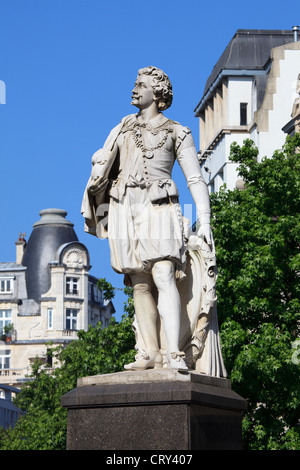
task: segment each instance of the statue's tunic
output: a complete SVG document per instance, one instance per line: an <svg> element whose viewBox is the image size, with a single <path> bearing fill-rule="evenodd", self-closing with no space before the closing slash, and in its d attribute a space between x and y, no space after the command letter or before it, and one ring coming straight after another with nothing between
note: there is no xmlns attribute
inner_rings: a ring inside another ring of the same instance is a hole
<svg viewBox="0 0 300 470"><path fill-rule="evenodd" d="M203 181L194 143L190 130L176 122L167 119L162 113L143 125L137 120L137 115L126 116L117 127L113 129L105 144L103 149L110 149L111 155L103 161L103 152L93 157L93 164L106 162L107 160L118 157L118 174L108 187L110 197L107 233L110 245L112 266L118 273L127 273L139 271L150 271L155 261L163 259L170 259L175 261L178 274L184 269L186 259L185 254L186 250L183 218L178 200L178 191L175 183L172 179L172 171L176 157L188 182L194 179Z"/></svg>

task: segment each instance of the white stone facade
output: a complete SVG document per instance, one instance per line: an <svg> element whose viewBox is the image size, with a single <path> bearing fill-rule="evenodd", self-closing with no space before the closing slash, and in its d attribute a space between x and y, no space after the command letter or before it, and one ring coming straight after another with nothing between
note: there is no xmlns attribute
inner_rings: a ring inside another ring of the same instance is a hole
<svg viewBox="0 0 300 470"><path fill-rule="evenodd" d="M241 145L247 137L254 141L259 151L259 161L264 157L272 157L275 150L282 148L286 138L286 134L283 128L290 121L293 104L297 96L296 89L297 78L300 71L300 41L289 42L277 47L270 48L267 61L259 67L255 56L258 52L258 45L253 50L253 59L249 53L247 67L241 51L242 46L249 45L250 39L260 41L265 40L265 54L268 42L268 32L251 32L241 31L240 50L236 57L235 67L231 69L222 64L217 63L215 68L219 69L219 73L205 94L195 110L195 114L199 119L200 150L199 155L204 178L211 192L217 192L225 182L227 189L234 189L239 178L236 170L238 165L229 161L230 147L234 141ZM230 44L232 49L227 59L227 63L231 61L230 56L234 54L234 38ZM275 42L280 40L280 32L269 31L270 35L277 36ZM281 40L288 41L288 34L284 34ZM251 68L251 59L253 63Z"/></svg>
<svg viewBox="0 0 300 470"><path fill-rule="evenodd" d="M31 372L31 363L37 357L47 365L54 366L49 360L48 351L50 347L47 343L51 342L53 346L67 343L77 338L77 330L87 330L89 325L95 326L100 320L103 327L107 326L114 311L113 304L104 300L102 292L97 288L97 279L89 274L89 254L87 248L77 240L71 241L60 246L56 253L56 257L47 265L50 272L50 288L40 296L38 300L28 299L27 288L26 272L28 268L20 263L21 255L21 249L26 250L26 242L21 238L17 243L17 260L20 262L0 263L0 383L12 385L18 387L24 380L26 375ZM7 327L13 325L12 331L7 331Z"/></svg>
<svg viewBox="0 0 300 470"><path fill-rule="evenodd" d="M280 149L285 141L286 135L282 129L290 120L294 101L297 96L296 90L297 78L300 72L300 41L275 48L271 51L272 65L269 76L266 89L265 97L261 107L254 115L253 131L251 133L251 137L255 142L259 149L259 155L261 159L263 156L271 157L275 150Z"/></svg>

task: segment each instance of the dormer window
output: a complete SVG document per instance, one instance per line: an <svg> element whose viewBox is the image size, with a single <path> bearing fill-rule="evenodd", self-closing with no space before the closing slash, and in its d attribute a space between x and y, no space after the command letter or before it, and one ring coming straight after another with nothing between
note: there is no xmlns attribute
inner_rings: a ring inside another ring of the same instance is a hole
<svg viewBox="0 0 300 470"><path fill-rule="evenodd" d="M70 294L77 295L79 294L78 283L79 285L79 279L74 277L67 277L66 280L66 294Z"/></svg>
<svg viewBox="0 0 300 470"><path fill-rule="evenodd" d="M5 293L9 294L13 293L13 285L14 281L12 277L8 277L10 278L0 278L0 292L1 294L5 294Z"/></svg>

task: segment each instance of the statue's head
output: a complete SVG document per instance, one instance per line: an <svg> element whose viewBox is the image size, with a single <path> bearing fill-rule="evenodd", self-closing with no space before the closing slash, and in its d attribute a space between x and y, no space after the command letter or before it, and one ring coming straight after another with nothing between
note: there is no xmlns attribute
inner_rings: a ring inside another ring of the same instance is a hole
<svg viewBox="0 0 300 470"><path fill-rule="evenodd" d="M153 91L157 104L159 111L163 111L167 109L171 106L173 97L172 86L170 81L167 75L160 69L153 66L149 66L144 68L143 68L138 71L138 75L150 75L152 79L153 85Z"/></svg>

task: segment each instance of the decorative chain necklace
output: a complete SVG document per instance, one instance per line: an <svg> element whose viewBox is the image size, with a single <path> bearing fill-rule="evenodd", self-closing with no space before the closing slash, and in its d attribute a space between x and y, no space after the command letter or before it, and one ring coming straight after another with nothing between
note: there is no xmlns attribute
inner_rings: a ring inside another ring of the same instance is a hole
<svg viewBox="0 0 300 470"><path fill-rule="evenodd" d="M162 147L165 143L168 137L169 133L173 132L173 129L169 127L166 127L160 131L155 129L148 123L135 123L135 124L132 130L133 139L137 147L141 149L144 154L146 158L150 159L154 157L154 151ZM156 135L160 132L163 132L163 136L160 142L154 146L147 148L144 146L142 132L142 127L149 131L152 135Z"/></svg>

